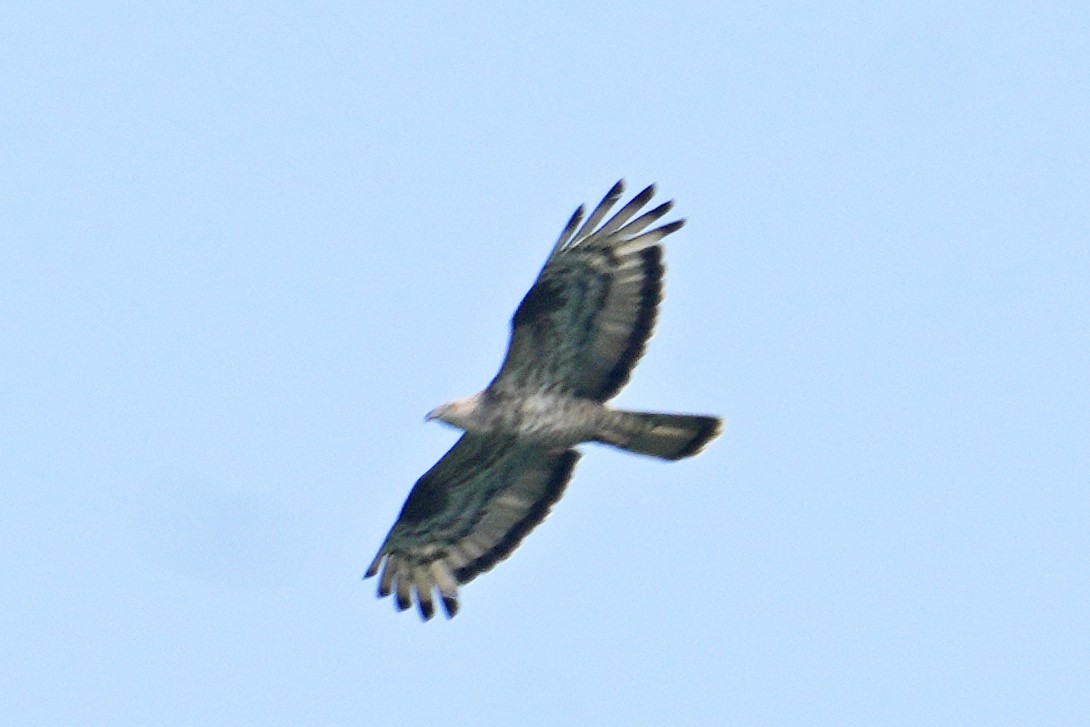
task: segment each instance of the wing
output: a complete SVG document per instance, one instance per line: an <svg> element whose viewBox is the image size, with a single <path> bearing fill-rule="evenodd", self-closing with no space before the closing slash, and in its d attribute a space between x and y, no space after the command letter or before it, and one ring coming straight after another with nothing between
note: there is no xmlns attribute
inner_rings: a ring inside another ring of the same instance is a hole
<svg viewBox="0 0 1090 727"><path fill-rule="evenodd" d="M612 398L626 383L651 334L662 293L662 250L658 242L684 225L683 219L645 231L673 207L669 201L635 217L654 195L653 184L638 194L610 219L602 222L624 191L623 180L616 184L581 226L583 207L578 208L559 238L533 286L522 301L512 319L512 333L506 358L491 386L498 389L548 388L602 401Z"/></svg>
<svg viewBox="0 0 1090 727"><path fill-rule="evenodd" d="M423 620L429 620L434 613L433 593L437 588L448 619L458 612L457 589L508 556L549 511L562 494L580 454L573 450L550 451L491 436L466 434L415 484L398 518L364 577L374 576L386 559L378 589L379 597L396 593L396 608L403 611L411 605L414 593Z"/></svg>

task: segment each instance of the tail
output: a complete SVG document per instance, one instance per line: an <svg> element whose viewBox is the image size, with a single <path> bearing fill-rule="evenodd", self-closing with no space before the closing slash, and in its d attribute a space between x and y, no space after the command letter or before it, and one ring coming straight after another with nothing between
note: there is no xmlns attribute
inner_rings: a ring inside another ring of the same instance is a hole
<svg viewBox="0 0 1090 727"><path fill-rule="evenodd" d="M697 454L706 444L720 433L722 426L721 420L710 416L629 412L612 410L595 440L633 452L669 460L676 460Z"/></svg>

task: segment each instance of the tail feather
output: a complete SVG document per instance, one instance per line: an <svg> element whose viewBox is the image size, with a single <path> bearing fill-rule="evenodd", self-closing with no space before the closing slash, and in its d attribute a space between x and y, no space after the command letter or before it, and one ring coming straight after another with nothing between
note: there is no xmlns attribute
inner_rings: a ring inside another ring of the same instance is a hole
<svg viewBox="0 0 1090 727"><path fill-rule="evenodd" d="M649 413L618 411L612 411L598 436L597 441L637 453L669 460L676 460L697 454L704 446L721 432L722 421L715 417L699 415Z"/></svg>

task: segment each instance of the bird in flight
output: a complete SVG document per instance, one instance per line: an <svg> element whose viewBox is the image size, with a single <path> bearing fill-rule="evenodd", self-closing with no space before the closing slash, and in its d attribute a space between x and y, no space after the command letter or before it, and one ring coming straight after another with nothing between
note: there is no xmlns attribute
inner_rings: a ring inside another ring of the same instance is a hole
<svg viewBox="0 0 1090 727"><path fill-rule="evenodd" d="M483 392L439 406L427 415L464 431L459 440L414 486L365 577L382 573L377 590L380 598L394 593L397 610L409 609L414 598L424 621L435 615L435 592L448 619L458 612L458 588L511 554L527 534L542 521L562 494L580 454L574 447L585 442L602 443L639 454L673 461L694 455L721 432L721 420L713 416L622 411L605 405L626 384L652 333L662 292L662 239L683 227L684 219L654 226L673 206L669 201L640 214L656 192L651 184L604 222L624 191L623 180L616 183L584 222L581 205L566 225L535 282L514 313L508 351L499 372Z"/></svg>

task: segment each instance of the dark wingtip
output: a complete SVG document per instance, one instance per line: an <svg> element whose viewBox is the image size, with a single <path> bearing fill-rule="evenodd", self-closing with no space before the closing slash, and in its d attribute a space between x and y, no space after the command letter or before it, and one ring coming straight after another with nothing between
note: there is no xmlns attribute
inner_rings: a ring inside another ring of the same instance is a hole
<svg viewBox="0 0 1090 727"><path fill-rule="evenodd" d="M653 182L637 194L629 204L636 209L642 208L654 195L656 191L656 186Z"/></svg>
<svg viewBox="0 0 1090 727"><path fill-rule="evenodd" d="M430 620L434 615L435 611L434 606L430 598L425 598L425 594L418 593L418 606L421 618L425 622Z"/></svg>
<svg viewBox="0 0 1090 727"><path fill-rule="evenodd" d="M567 234L573 231L582 220L583 216L585 213L585 207L581 203L575 210L569 220L564 229L564 233Z"/></svg>
<svg viewBox="0 0 1090 727"><path fill-rule="evenodd" d="M669 223L658 229L662 231L663 236L669 235L675 232L684 226L687 220L683 218Z"/></svg>
<svg viewBox="0 0 1090 727"><path fill-rule="evenodd" d="M584 224L576 235L581 237L593 233L594 229L609 210L613 207L623 194L625 186L623 178L614 184L597 205Z"/></svg>
<svg viewBox="0 0 1090 727"><path fill-rule="evenodd" d="M457 597L452 596L442 595L441 600L447 619L450 619L457 615L459 608L459 603Z"/></svg>
<svg viewBox="0 0 1090 727"><path fill-rule="evenodd" d="M667 200L647 213L649 215L654 215L656 220L670 211L674 207L675 203L674 200Z"/></svg>

